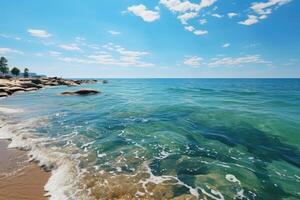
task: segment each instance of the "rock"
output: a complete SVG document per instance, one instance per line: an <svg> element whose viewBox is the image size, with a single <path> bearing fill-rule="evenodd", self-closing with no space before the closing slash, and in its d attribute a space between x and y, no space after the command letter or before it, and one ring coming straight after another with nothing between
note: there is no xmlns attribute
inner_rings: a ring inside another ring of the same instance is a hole
<svg viewBox="0 0 300 200"><path fill-rule="evenodd" d="M66 85L70 87L73 86L78 86L79 84L71 82L70 82Z"/></svg>
<svg viewBox="0 0 300 200"><path fill-rule="evenodd" d="M10 89L9 87L9 92L13 92L12 93L21 91L25 91L25 89L20 87L11 87Z"/></svg>
<svg viewBox="0 0 300 200"><path fill-rule="evenodd" d="M102 82L103 84L107 84L109 82L107 80L103 80Z"/></svg>
<svg viewBox="0 0 300 200"><path fill-rule="evenodd" d="M1 78L5 80L0 80L0 93L4 96L11 95L16 92L19 92L34 91L44 87L45 86L59 86L63 85L68 86L76 86L84 84L93 84L101 81L97 80L83 80L75 79L77 80L59 78L57 77L52 77L30 78L14 78L14 79L6 77ZM82 89L82 90L67 92L61 94L68 95L87 95L100 93L99 91L95 90L86 89ZM103 83L107 83L107 81L103 81Z"/></svg>
<svg viewBox="0 0 300 200"><path fill-rule="evenodd" d="M38 88L38 89L42 88L42 86L31 82L23 82L19 84L21 85L20 86L24 88Z"/></svg>
<svg viewBox="0 0 300 200"><path fill-rule="evenodd" d="M31 79L27 78L18 78L19 81L29 81Z"/></svg>
<svg viewBox="0 0 300 200"><path fill-rule="evenodd" d="M9 88L7 87L0 87L0 92L5 92L9 90Z"/></svg>
<svg viewBox="0 0 300 200"><path fill-rule="evenodd" d="M0 97L7 97L8 95L8 93L4 92L0 92Z"/></svg>
<svg viewBox="0 0 300 200"><path fill-rule="evenodd" d="M38 79L31 79L31 82L35 84L42 84L42 80Z"/></svg>
<svg viewBox="0 0 300 200"><path fill-rule="evenodd" d="M68 80L60 80L57 82L61 85L72 86L78 86L79 84L74 81Z"/></svg>
<svg viewBox="0 0 300 200"><path fill-rule="evenodd" d="M60 94L64 95L87 95L96 94L100 93L100 91L89 89L80 89L82 90L72 91L67 91Z"/></svg>
<svg viewBox="0 0 300 200"><path fill-rule="evenodd" d="M50 81L45 83L42 85L51 86L56 86L61 85L56 81Z"/></svg>
<svg viewBox="0 0 300 200"><path fill-rule="evenodd" d="M9 87L0 87L0 92L2 93L3 92L9 94L7 95L11 95L13 92L10 91Z"/></svg>
<svg viewBox="0 0 300 200"><path fill-rule="evenodd" d="M32 88L26 88L25 91L34 91L38 90L38 88L34 88L36 87Z"/></svg>

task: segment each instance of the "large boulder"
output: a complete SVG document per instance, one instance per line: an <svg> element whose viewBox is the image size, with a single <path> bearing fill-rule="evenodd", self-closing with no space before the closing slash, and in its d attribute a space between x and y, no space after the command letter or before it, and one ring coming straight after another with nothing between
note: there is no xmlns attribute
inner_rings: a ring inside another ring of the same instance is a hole
<svg viewBox="0 0 300 200"><path fill-rule="evenodd" d="M25 89L20 87L10 87L9 90L9 92L13 93L16 92L25 91Z"/></svg>
<svg viewBox="0 0 300 200"><path fill-rule="evenodd" d="M7 97L9 94L5 92L0 92L0 97Z"/></svg>
<svg viewBox="0 0 300 200"><path fill-rule="evenodd" d="M42 88L42 86L31 82L21 82L20 85L21 87L26 88L38 88L38 89Z"/></svg>
<svg viewBox="0 0 300 200"><path fill-rule="evenodd" d="M44 85L49 86L59 86L60 84L56 81L49 81L45 83L44 84Z"/></svg>
<svg viewBox="0 0 300 200"><path fill-rule="evenodd" d="M72 91L68 91L60 93L63 95L88 95L97 94L101 92L96 90L90 89L80 89L82 90Z"/></svg>
<svg viewBox="0 0 300 200"><path fill-rule="evenodd" d="M0 87L6 87L8 85L6 84L1 84L0 82Z"/></svg>
<svg viewBox="0 0 300 200"><path fill-rule="evenodd" d="M42 84L43 83L42 80L38 79L31 79L31 82L35 84Z"/></svg>
<svg viewBox="0 0 300 200"><path fill-rule="evenodd" d="M57 82L61 85L72 86L78 86L79 84L74 81L70 80L60 80Z"/></svg>
<svg viewBox="0 0 300 200"><path fill-rule="evenodd" d="M14 92L10 91L10 88L8 87L0 87L0 93L8 93L6 94L10 95Z"/></svg>

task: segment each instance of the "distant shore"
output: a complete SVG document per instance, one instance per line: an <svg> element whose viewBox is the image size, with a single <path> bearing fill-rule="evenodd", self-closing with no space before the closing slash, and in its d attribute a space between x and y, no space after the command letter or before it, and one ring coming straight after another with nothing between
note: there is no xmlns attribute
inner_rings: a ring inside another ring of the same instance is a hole
<svg viewBox="0 0 300 200"><path fill-rule="evenodd" d="M29 78L1 78L0 76L0 97L7 97L17 92L22 92L35 91L45 87L58 86L78 86L84 84L91 84L99 82L106 83L108 82L104 80L76 80L66 79L54 77Z"/></svg>

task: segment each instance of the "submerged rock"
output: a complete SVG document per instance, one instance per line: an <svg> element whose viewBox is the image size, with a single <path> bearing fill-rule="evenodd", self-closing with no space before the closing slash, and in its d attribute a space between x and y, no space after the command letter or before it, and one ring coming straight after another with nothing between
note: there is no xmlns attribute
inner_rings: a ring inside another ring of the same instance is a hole
<svg viewBox="0 0 300 200"><path fill-rule="evenodd" d="M89 89L80 89L82 90L72 91L68 91L60 93L63 95L89 95L96 94L100 93L100 91Z"/></svg>

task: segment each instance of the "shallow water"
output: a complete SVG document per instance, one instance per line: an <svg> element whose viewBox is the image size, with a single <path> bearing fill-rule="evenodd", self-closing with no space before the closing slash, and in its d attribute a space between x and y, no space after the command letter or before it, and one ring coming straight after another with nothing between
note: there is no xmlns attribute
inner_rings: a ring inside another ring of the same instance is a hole
<svg viewBox="0 0 300 200"><path fill-rule="evenodd" d="M64 87L50 88L31 93L18 94L6 99L0 100L0 107L22 110L20 113L8 112L2 115L2 123L0 131L0 137L14 137L11 145L29 149L30 155L45 167L53 169L53 174L45 188L52 194L51 199L230 199L300 199L300 79L111 79L108 84L97 84L70 88ZM98 89L103 92L99 95L81 97L77 96L59 96L60 92L76 89L80 87Z"/></svg>

